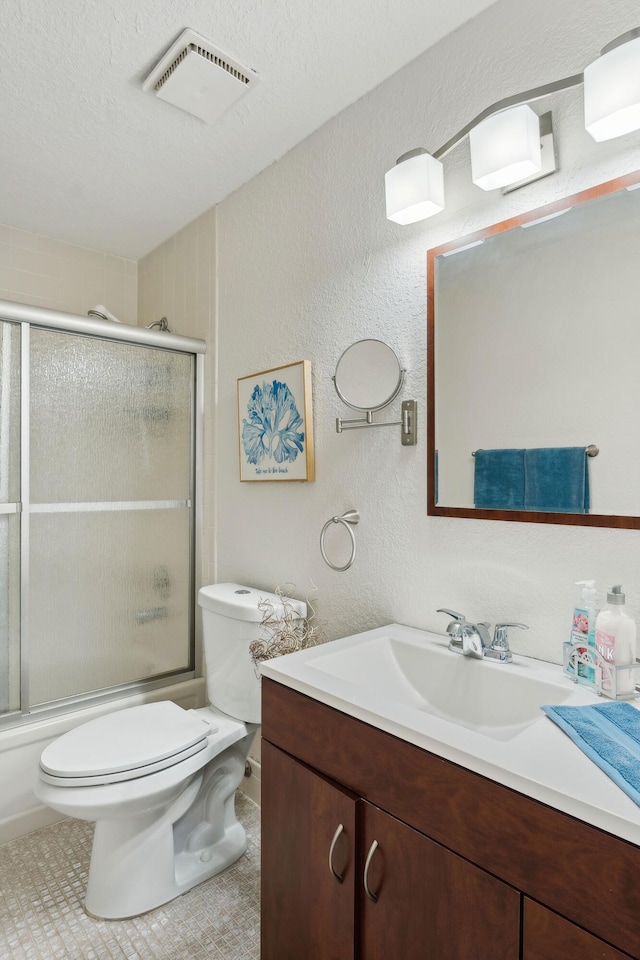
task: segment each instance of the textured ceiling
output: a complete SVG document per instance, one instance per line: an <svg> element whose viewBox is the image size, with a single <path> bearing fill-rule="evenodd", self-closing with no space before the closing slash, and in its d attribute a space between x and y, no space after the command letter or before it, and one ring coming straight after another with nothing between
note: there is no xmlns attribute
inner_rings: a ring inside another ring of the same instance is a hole
<svg viewBox="0 0 640 960"><path fill-rule="evenodd" d="M0 222L126 257L139 258L265 168L333 116L495 0L288 0L94 0L2 0L0 7L0 113L3 144L0 153ZM260 83L211 126L141 90L142 82L153 65L186 26L193 28L229 55L259 74Z"/></svg>

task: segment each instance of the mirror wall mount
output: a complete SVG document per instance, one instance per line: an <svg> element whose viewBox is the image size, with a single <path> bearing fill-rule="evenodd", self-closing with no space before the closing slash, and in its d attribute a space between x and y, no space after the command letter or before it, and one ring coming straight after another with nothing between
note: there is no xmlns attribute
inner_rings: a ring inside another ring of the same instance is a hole
<svg viewBox="0 0 640 960"><path fill-rule="evenodd" d="M620 363L628 358L627 369L637 355L634 292L636 236L640 241L640 219L632 198L640 196L640 171L635 171L427 251L427 458L428 516L635 529L640 529L640 498L633 499L636 448L630 439L637 402L635 373L620 374ZM502 448L545 445L539 426L547 421L540 405L543 400L554 405L548 423L559 426L558 412L572 416L548 441L578 445L582 440L597 439L600 455L594 461L595 448L585 448L596 471L591 490L593 513L546 512L521 509L494 509L473 506L473 451L483 446ZM580 369L577 353L571 354L577 339L598 347L598 364L610 364L597 389L571 391L571 377L557 376L557 367L535 366L551 354L548 336L536 344L523 339L525 331L552 330L569 340L573 370ZM521 275L534 276L534 268L526 256L538 248L544 255L536 270L551 269L556 279L552 301L548 296L549 285L536 273L538 288L547 294L543 304L534 298L520 318L520 327L512 322L514 288L505 287L502 327L495 327L503 286ZM458 379L452 407L447 375L450 365L477 363L481 354L484 380L472 379L470 392L461 393ZM494 395L494 406L485 401L478 412L477 398L490 383L501 383L504 371L514 374ZM603 311L586 277L591 275L612 309ZM507 242L525 265L518 273L507 255ZM581 246L567 248L570 262L560 259L562 249L575 235ZM489 309L493 327L482 329L482 302ZM493 443L477 443L479 427L486 438L490 424ZM532 387L534 402L528 408L523 402L526 387ZM489 420L495 407L509 414L504 420ZM518 350L505 356L507 334ZM611 403L603 403L605 384L611 383ZM593 326L596 318L606 315L609 327ZM456 316L472 318L465 327L454 323ZM462 304L464 314L441 311ZM608 484L611 478L625 485L610 491ZM446 448L455 454L453 475ZM442 288L445 276L456 281L451 287ZM458 263L461 270L452 272L444 265ZM476 294L480 288L490 294L484 300ZM614 345L611 355L602 352L606 344ZM613 423L617 430L607 435L605 427ZM480 338L473 342L469 330L478 331ZM526 320L532 311L539 325ZM614 319L621 321L613 332L610 324ZM547 242L535 238L542 229ZM488 362L494 357L500 362L497 368ZM495 341L500 341L501 351L496 354ZM560 385L557 392L550 390L554 382ZM560 280L567 285L561 297ZM516 412L527 418L516 421ZM460 497L460 478L465 490ZM588 219L592 210L597 219ZM531 244L522 241L531 235Z"/></svg>
<svg viewBox="0 0 640 960"><path fill-rule="evenodd" d="M417 400L404 400L402 404L402 419L397 421L373 421L373 411L366 411L365 418L348 419L336 418L336 432L341 434L344 430L370 427L401 426L401 442L403 446L413 446L417 444Z"/></svg>
<svg viewBox="0 0 640 960"><path fill-rule="evenodd" d="M374 413L388 406L399 394L404 383L405 372L395 353L387 344L375 339L364 339L356 342L348 347L338 360L333 380L336 391L341 400L348 406L365 415L357 418L336 418L336 432L341 433L345 430L385 426L401 426L401 445L412 446L417 443L417 402L413 400L402 401L402 419L394 421L374 421Z"/></svg>

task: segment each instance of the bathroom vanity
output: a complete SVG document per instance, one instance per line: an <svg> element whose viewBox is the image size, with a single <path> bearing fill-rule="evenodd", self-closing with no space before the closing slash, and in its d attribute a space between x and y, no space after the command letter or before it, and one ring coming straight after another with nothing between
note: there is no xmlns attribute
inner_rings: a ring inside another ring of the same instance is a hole
<svg viewBox="0 0 640 960"><path fill-rule="evenodd" d="M433 957L449 960L640 960L640 846L640 811L544 715L521 726L518 732L498 730L475 737L471 729L462 732L471 744L466 758L447 719L427 714L417 730L378 693L375 723L370 690L376 675L363 661L360 685L324 674L321 657L333 656L345 642L347 655L355 664L362 635L265 664L263 673L262 888L262 960L382 960ZM470 663L442 647L442 638L393 624L392 636L406 634L407 642L433 644L434 655L449 654L460 677L483 684L485 663ZM584 697L558 670L558 696L569 704ZM531 790L511 757L524 753L521 770L531 767ZM383 629L368 632L377 641L388 641ZM389 686L394 690L393 664L387 663ZM589 797L605 808L600 818ZM562 776L575 783L565 791ZM496 757L506 756L502 773ZM481 758L472 760L475 741ZM557 752L554 760L537 753ZM376 654L373 645L362 654ZM507 672L511 666L491 666ZM542 692L550 700L550 686Z"/></svg>

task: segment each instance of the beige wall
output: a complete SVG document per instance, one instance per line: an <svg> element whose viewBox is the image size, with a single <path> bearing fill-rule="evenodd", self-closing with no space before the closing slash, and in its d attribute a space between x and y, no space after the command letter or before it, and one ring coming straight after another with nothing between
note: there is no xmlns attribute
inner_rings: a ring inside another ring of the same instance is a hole
<svg viewBox="0 0 640 960"><path fill-rule="evenodd" d="M137 278L138 266L136 261L69 244L59 240L0 224L0 299L22 302L85 316L90 308L103 303L122 322L133 324L137 323Z"/></svg>

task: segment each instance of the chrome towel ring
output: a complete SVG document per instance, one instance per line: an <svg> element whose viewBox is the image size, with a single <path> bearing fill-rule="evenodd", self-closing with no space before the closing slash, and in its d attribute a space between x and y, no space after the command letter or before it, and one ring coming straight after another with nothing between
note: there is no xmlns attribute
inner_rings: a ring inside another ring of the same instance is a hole
<svg viewBox="0 0 640 960"><path fill-rule="evenodd" d="M320 548L322 556L327 565L334 570L339 572L346 571L352 564L355 558L356 552L356 542L354 533L352 527L358 523L360 519L359 511L352 509L347 511L342 515L333 517L325 523L322 529L320 537ZM324 543L326 531L332 523L339 523L343 525L347 531L350 537L352 546L350 556L347 562L341 566L332 563L327 556Z"/></svg>

